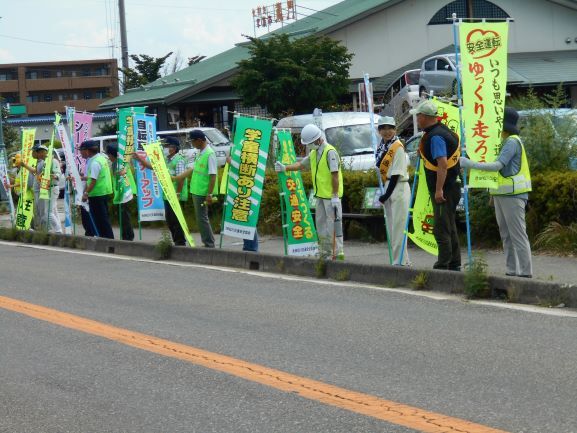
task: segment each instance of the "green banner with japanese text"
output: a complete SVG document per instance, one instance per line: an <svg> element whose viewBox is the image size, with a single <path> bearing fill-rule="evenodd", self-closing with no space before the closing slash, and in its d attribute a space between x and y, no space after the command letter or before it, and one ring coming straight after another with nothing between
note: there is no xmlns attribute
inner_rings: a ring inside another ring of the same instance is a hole
<svg viewBox="0 0 577 433"><path fill-rule="evenodd" d="M407 233L408 237L419 247L425 251L435 256L438 256L438 246L435 238L433 234L434 220L433 208L426 180L424 165L421 160L418 173L415 179L418 183L417 190L413 207L412 212L413 233Z"/></svg>
<svg viewBox="0 0 577 433"><path fill-rule="evenodd" d="M153 170L163 190L165 200L168 201L181 226L185 236L190 246L195 246L194 241L190 234L184 215L169 172L166 163L160 141L156 141L149 144L141 143L148 157Z"/></svg>
<svg viewBox="0 0 577 433"><path fill-rule="evenodd" d="M16 217L16 228L20 230L26 230L30 229L34 211L34 195L32 190L28 188L28 180L31 173L21 165L19 175L21 193L18 201ZM36 128L22 129L22 141L21 158L22 162L29 166L36 167L36 159L32 157L32 148L34 143Z"/></svg>
<svg viewBox="0 0 577 433"><path fill-rule="evenodd" d="M264 182L266 165L270 143L272 128L272 121L250 117L237 117L233 148L231 152L231 163L229 169L228 183L224 209L225 215L223 229L223 234L233 237L252 240L255 236Z"/></svg>
<svg viewBox="0 0 577 433"><path fill-rule="evenodd" d="M467 157L476 162L494 162L497 158L500 151L501 140L500 136L503 125L507 78L508 22L498 23L480 22L478 23L461 23L459 30L461 53L461 63L463 94L463 119L465 131ZM497 189L497 173L481 171L472 169L470 173L469 180L469 187Z"/></svg>
<svg viewBox="0 0 577 433"><path fill-rule="evenodd" d="M281 200L283 201L285 210L283 230L287 247L287 254L297 256L317 255L318 251L318 242L316 230L314 225L300 171L288 171L278 173ZM280 129L277 133L279 148L277 157L280 162L286 165L296 163L296 156L290 131Z"/></svg>
<svg viewBox="0 0 577 433"><path fill-rule="evenodd" d="M53 126L50 142L42 176L41 175L39 198L49 200L50 196L51 187L57 180L53 179L53 172L52 165L54 157L53 158L54 143L56 128L60 124L61 117L59 113L55 113L55 120Z"/></svg>

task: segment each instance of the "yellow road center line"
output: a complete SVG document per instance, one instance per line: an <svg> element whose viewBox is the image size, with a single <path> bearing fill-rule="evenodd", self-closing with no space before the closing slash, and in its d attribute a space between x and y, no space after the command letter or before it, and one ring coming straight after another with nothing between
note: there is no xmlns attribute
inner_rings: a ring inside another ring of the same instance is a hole
<svg viewBox="0 0 577 433"><path fill-rule="evenodd" d="M0 308L82 332L125 344L140 349L181 360L265 385L286 392L296 393L302 397L422 432L433 433L460 432L465 433L506 433L506 432L463 420L428 411L320 382L223 355L109 325L41 306L6 297L0 296Z"/></svg>

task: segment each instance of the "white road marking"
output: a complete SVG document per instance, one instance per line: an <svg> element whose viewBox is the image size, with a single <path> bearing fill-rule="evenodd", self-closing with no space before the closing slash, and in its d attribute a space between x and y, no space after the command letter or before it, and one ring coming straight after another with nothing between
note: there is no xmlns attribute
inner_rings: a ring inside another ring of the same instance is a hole
<svg viewBox="0 0 577 433"><path fill-rule="evenodd" d="M451 301L511 310L558 317L566 317L577 318L577 311L572 309L558 308L547 308L529 305L482 300L465 300L462 296L440 292L417 291L408 289L390 288L374 285L350 282L343 282L279 274L235 268L231 268L219 266L189 263L167 260L161 261L135 257L89 251L74 250L56 247L0 241L0 245L14 246L33 249L55 251L70 254L93 256L112 259L154 264L164 266L199 268L222 272L243 274L263 278L302 282L323 285L343 287L362 288L407 295L421 297L439 301Z"/></svg>

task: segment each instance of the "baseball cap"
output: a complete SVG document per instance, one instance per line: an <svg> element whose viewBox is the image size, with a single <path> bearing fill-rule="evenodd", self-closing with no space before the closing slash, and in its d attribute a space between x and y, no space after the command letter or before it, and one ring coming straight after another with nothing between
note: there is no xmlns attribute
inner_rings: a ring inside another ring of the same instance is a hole
<svg viewBox="0 0 577 433"><path fill-rule="evenodd" d="M394 118L389 116L383 116L385 117L381 117L378 123L378 127L384 126L386 125L396 127L396 123Z"/></svg>
<svg viewBox="0 0 577 433"><path fill-rule="evenodd" d="M37 144L39 145L34 145L33 149L31 150L37 151L41 150L45 150L48 151L48 147L44 146L45 145Z"/></svg>
<svg viewBox="0 0 577 433"><path fill-rule="evenodd" d="M180 147L180 142L178 139L178 138L170 136L164 136L166 137L162 137L163 145L166 146L173 146L181 148Z"/></svg>
<svg viewBox="0 0 577 433"><path fill-rule="evenodd" d="M196 129L190 132L189 137L192 141L193 140L199 139L204 140L206 139L206 135L200 130Z"/></svg>
<svg viewBox="0 0 577 433"><path fill-rule="evenodd" d="M84 141L80 144L79 149L82 150L94 148L99 148L100 146L99 142L95 140L88 140Z"/></svg>
<svg viewBox="0 0 577 433"><path fill-rule="evenodd" d="M432 101L428 100L425 100L418 104L416 108L410 110L410 115L417 114L422 114L428 116L435 117L437 116L438 108L436 104Z"/></svg>

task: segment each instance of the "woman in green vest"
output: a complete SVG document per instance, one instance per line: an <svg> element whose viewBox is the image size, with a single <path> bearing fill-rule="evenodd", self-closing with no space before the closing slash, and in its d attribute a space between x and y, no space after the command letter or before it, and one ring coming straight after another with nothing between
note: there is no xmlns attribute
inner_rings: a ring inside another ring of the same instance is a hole
<svg viewBox="0 0 577 433"><path fill-rule="evenodd" d="M343 181L339 154L333 146L325 142L322 132L316 125L310 124L305 126L301 132L301 142L305 145L311 145L312 149L308 156L299 162L289 165L285 165L277 161L274 168L278 172L300 170L304 167L310 167L316 203L315 221L320 243L319 248L321 257L326 258L332 257L337 260L344 260L344 255L342 231L342 208L341 199L343 195Z"/></svg>
<svg viewBox="0 0 577 433"><path fill-rule="evenodd" d="M113 191L113 205L119 205L121 210L120 215L121 235L121 239L130 241L134 240L134 231L131 223L130 214L128 210L128 204L133 198L136 193L136 187L135 180L129 165L124 167L119 172L118 167L118 147L117 143L109 143L106 148L106 153L111 163L111 168Z"/></svg>
<svg viewBox="0 0 577 433"><path fill-rule="evenodd" d="M525 212L528 199L528 194L531 190L531 176L524 146L519 136L517 125L519 115L515 109L507 107L504 112L502 138L503 142L500 153L496 161L491 163L474 162L466 158L461 158L461 167L486 171L497 172L498 188L490 191L494 204L497 221L503 245L506 261L506 275L532 278L532 266L531 249L526 230Z"/></svg>
<svg viewBox="0 0 577 433"><path fill-rule="evenodd" d="M188 177L192 173L190 184L190 191L195 210L195 214L201 237L202 242L205 247L211 248L215 248L215 240L208 216L208 207L213 201L213 194L218 195L217 174L217 160L215 152L208 143L205 134L200 130L192 130L189 136L194 147L199 151L194 162L194 167L187 170L182 174L173 177L173 181L179 181Z"/></svg>

